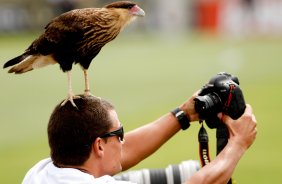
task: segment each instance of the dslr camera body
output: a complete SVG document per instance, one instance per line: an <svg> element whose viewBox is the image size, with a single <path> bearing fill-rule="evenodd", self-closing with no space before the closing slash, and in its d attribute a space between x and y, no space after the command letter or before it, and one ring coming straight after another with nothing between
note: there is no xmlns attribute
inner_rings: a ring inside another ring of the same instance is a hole
<svg viewBox="0 0 282 184"><path fill-rule="evenodd" d="M218 112L222 112L227 115L228 115L233 119L238 119L244 112L246 107L245 102L242 91L239 87L239 82L238 78L229 74L225 72L222 72L213 77L212 77L208 83L204 85L199 94L194 100L195 102L195 109L199 116L200 120L204 120L209 128L219 128L222 124L217 116Z"/></svg>

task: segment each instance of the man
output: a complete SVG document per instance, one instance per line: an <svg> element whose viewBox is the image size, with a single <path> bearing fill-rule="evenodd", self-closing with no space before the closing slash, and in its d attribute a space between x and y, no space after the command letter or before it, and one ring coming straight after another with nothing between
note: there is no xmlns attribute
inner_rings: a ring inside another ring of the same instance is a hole
<svg viewBox="0 0 282 184"><path fill-rule="evenodd" d="M81 96L81 98L74 100L78 108L74 108L69 102L64 106L58 104L51 115L48 127L48 136L51 153L51 158L43 160L34 166L27 174L24 179L23 184L68 184L81 183L86 184L107 183L111 184L126 183L130 183L125 181L116 181L112 176L135 165L150 155L181 129L187 127L183 122L179 123L179 119L172 113L168 113L151 123L124 134L122 125L112 104L103 99L92 96L88 97ZM222 183L226 183L231 176L239 160L254 141L256 136L256 120L249 105L247 105L245 113L236 121L225 115L218 115L229 128L230 138L225 148L212 162L201 169L185 183L194 184L203 183L207 184ZM194 109L194 95L177 109L187 115L183 118L191 121L198 121L198 115Z"/></svg>

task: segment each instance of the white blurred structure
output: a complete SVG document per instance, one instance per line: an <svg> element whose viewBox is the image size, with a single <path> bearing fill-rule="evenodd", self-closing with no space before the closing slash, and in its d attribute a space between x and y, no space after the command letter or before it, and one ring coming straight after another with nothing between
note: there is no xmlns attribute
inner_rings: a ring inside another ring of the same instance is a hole
<svg viewBox="0 0 282 184"><path fill-rule="evenodd" d="M159 34L169 34L176 35L182 33L186 31L188 26L188 19L189 15L187 9L188 11L188 1L186 0L154 0L151 2L147 1L148 9L147 15L146 17L150 22L150 24L148 24L150 30L159 32Z"/></svg>
<svg viewBox="0 0 282 184"><path fill-rule="evenodd" d="M228 1L224 1L222 5L222 10L219 17L219 27L221 33L236 36L260 36L264 35L273 36L273 35L280 36L282 35L282 0L252 0L250 4L244 3L244 0L230 0Z"/></svg>

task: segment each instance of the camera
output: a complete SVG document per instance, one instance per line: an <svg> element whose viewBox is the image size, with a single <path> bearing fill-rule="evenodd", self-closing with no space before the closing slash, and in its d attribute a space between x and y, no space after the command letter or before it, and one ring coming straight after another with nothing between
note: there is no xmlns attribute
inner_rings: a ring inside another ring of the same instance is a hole
<svg viewBox="0 0 282 184"><path fill-rule="evenodd" d="M239 82L238 78L229 74L225 72L221 72L211 78L209 82L205 85L204 85L199 94L194 100L195 102L195 109L199 116L200 120L205 120L209 128L218 128L221 123L217 116L218 112L223 112L224 114L228 115L233 119L237 119L243 114L246 107L244 99L243 94L239 86Z"/></svg>
<svg viewBox="0 0 282 184"><path fill-rule="evenodd" d="M200 169L200 165L198 161L194 160L186 160L188 161L184 161L177 165L170 165L167 167L163 169L146 169L131 171L125 172L118 175L116 175L113 177L117 180L125 181L129 181L140 184L180 184L185 182Z"/></svg>

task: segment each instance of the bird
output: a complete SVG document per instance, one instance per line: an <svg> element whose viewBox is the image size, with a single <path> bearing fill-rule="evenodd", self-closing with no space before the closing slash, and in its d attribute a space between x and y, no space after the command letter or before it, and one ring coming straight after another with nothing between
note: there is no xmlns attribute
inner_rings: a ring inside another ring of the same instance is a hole
<svg viewBox="0 0 282 184"><path fill-rule="evenodd" d="M91 95L90 90L88 72L89 67L92 61L107 43L115 39L122 30L137 17L145 17L145 12L137 4L131 1L117 1L98 8L87 8L75 9L64 13L52 19L45 27L45 31L36 39L32 43L22 54L6 62L3 66L3 68L12 67L7 71L10 73L21 74L35 69L44 67L53 64L59 64L61 70L67 74L68 87L67 98L61 103L63 107L69 100L72 105L76 107L74 99L81 97L74 95L72 88L72 81L71 72L73 64L79 64L82 68L84 75L85 86L84 95L86 96Z"/></svg>

